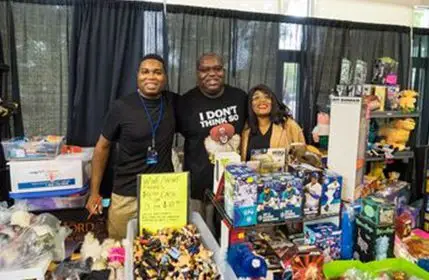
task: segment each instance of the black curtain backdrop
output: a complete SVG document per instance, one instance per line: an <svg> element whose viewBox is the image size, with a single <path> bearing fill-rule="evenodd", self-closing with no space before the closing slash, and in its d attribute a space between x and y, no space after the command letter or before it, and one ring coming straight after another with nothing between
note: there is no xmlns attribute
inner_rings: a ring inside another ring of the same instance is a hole
<svg viewBox="0 0 429 280"><path fill-rule="evenodd" d="M145 46L148 40L153 43L157 42L157 37L163 35L155 32L151 36L145 33L145 5L141 3L119 2L94 2L88 3L82 3L74 6L73 23L70 55L69 92L68 142L76 145L93 146L99 137L105 115L113 101L122 95L136 92L136 78L139 60L145 52Z"/></svg>

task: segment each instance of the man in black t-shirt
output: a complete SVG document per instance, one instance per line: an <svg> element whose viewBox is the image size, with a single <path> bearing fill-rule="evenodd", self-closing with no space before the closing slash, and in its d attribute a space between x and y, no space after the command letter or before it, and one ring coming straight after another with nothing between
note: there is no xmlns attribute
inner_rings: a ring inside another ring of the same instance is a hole
<svg viewBox="0 0 429 280"><path fill-rule="evenodd" d="M176 115L177 129L185 137L184 156L184 169L190 171L191 183L191 210L200 212L212 229L213 208L203 203L205 190L213 188L213 163L215 154L219 152L229 152L234 151L239 152L240 136L246 120L247 104L247 96L244 91L224 84L225 72L222 58L214 53L203 54L197 63L197 73L198 85L177 99Z"/></svg>
<svg viewBox="0 0 429 280"><path fill-rule="evenodd" d="M101 198L99 194L100 185L109 155L110 147L114 141L118 144L118 152L115 166L113 190L108 216L108 229L110 238L121 239L126 236L126 226L129 219L136 217L137 213L137 174L151 173L174 172L171 157L172 146L175 130L175 122L173 104L173 94L164 90L167 80L164 61L159 55L147 55L140 61L137 78L138 91L115 101L107 115L103 129L96 145L92 163L92 172L90 196L86 207L91 214L97 214L101 212Z"/></svg>

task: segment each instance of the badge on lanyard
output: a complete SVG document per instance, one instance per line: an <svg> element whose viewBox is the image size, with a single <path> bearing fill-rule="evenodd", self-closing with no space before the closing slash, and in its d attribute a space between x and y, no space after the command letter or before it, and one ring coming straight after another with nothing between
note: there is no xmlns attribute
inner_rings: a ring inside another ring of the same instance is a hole
<svg viewBox="0 0 429 280"><path fill-rule="evenodd" d="M154 124L153 120L148 110L143 97L142 97L140 93L139 96L141 100L147 116L151 127L152 140L151 144L148 148L147 151L146 160L146 164L150 165L154 165L158 163L158 154L156 150L156 140L155 135L156 137L156 132L160 124L162 118L163 112L163 99L161 95L160 99L161 97L160 106L160 112L158 120L156 124Z"/></svg>

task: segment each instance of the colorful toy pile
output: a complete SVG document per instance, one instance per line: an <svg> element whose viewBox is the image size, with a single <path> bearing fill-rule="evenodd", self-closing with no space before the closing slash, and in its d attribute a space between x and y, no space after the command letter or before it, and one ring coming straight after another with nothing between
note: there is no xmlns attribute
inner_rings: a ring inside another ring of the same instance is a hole
<svg viewBox="0 0 429 280"><path fill-rule="evenodd" d="M202 244L200 235L194 225L188 225L179 230L166 229L158 231L155 235L145 233L141 236L136 238L133 245L134 259L134 274L137 279L196 279L200 280L217 279L221 279L216 265L212 259L212 252L204 248Z"/></svg>

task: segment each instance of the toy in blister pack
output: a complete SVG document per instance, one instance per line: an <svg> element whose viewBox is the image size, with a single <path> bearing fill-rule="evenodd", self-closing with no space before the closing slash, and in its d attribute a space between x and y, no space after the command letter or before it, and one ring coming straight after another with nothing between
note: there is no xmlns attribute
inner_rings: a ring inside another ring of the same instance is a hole
<svg viewBox="0 0 429 280"><path fill-rule="evenodd" d="M385 111L386 98L387 88L384 86L375 86L375 89L374 94L378 99L380 103L379 111Z"/></svg>
<svg viewBox="0 0 429 280"><path fill-rule="evenodd" d="M399 97L400 89L399 85L393 85L387 87L387 91L386 108L388 110L399 110Z"/></svg>
<svg viewBox="0 0 429 280"><path fill-rule="evenodd" d="M256 224L257 200L257 184L256 184L258 176L253 170L245 165L237 164L231 164L226 167L225 174L225 208L226 212L233 221L233 226L247 226Z"/></svg>
<svg viewBox="0 0 429 280"><path fill-rule="evenodd" d="M341 238L341 259L345 260L353 258L353 251L354 245L356 238L356 217L359 213L361 209L360 203L356 202L352 204L346 203L343 204L343 208L341 214L341 229L342 233Z"/></svg>
<svg viewBox="0 0 429 280"><path fill-rule="evenodd" d="M321 214L331 214L340 212L341 200L341 193L343 181L343 177L329 170L325 170L323 180L322 192L321 203Z"/></svg>
<svg viewBox="0 0 429 280"><path fill-rule="evenodd" d="M358 85L363 85L366 81L368 68L367 70L367 63L361 60L357 60L356 63L354 74L353 84Z"/></svg>
<svg viewBox="0 0 429 280"><path fill-rule="evenodd" d="M340 80L339 84L342 85L349 85L351 81L351 64L350 60L343 58L341 62L341 67Z"/></svg>
<svg viewBox="0 0 429 280"><path fill-rule="evenodd" d="M375 63L373 76L372 83L376 84L385 85L396 85L397 83L397 78L398 62L391 58L387 57L383 57L376 60Z"/></svg>

